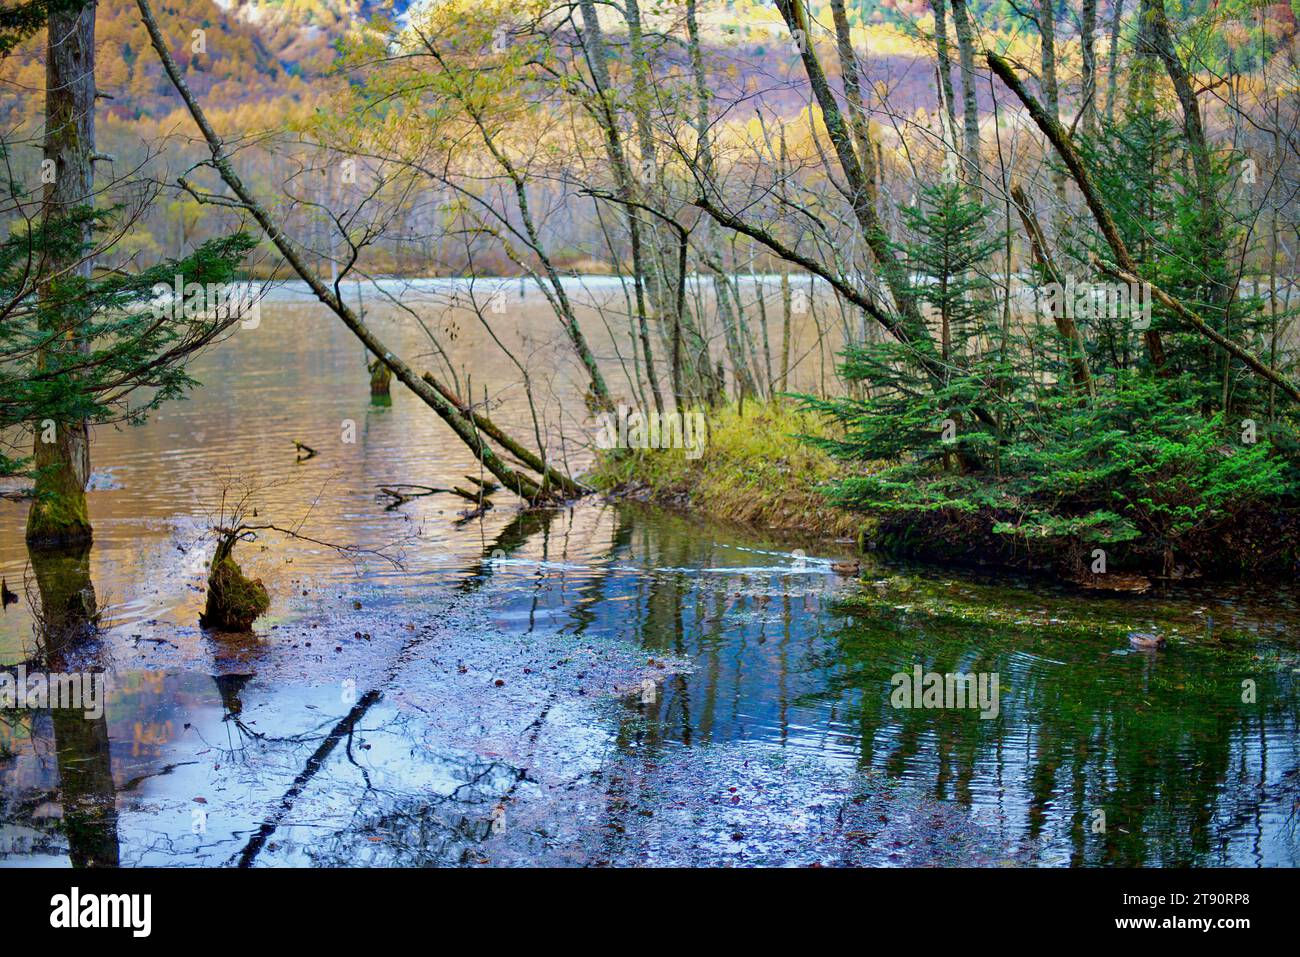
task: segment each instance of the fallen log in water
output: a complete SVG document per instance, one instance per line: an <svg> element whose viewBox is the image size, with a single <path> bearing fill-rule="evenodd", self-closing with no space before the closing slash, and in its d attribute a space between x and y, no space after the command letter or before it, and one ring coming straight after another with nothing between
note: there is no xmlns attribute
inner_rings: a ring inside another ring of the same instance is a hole
<svg viewBox="0 0 1300 957"><path fill-rule="evenodd" d="M388 370L440 416L502 485L534 505L582 494L584 490L575 481L552 468L485 418L450 399L453 394L427 373L422 376L383 344L358 313L342 301L337 280L332 288L308 266L275 219L238 175L225 152L225 147L187 83L170 52L148 0L136 0L152 44L172 84L177 91L210 149L212 166L236 198L214 196L198 191L182 177L177 182L199 203L241 208L251 215L289 265L322 304L329 308ZM508 465L480 436L486 434L540 475L540 482Z"/></svg>
<svg viewBox="0 0 1300 957"><path fill-rule="evenodd" d="M539 457L516 441L502 430L486 415L476 411L427 371L423 376L424 381L436 389L482 432L502 447L522 463L568 495L576 497L589 493L591 489L575 481L568 476L550 467Z"/></svg>

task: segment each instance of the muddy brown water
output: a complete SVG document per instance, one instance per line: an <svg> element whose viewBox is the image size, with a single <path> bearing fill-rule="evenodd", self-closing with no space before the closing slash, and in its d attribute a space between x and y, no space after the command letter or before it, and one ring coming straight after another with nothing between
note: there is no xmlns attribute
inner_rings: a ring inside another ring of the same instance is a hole
<svg viewBox="0 0 1300 957"><path fill-rule="evenodd" d="M640 505L588 499L567 508L523 514L508 502L467 523L462 500L434 494L388 510L377 485L461 483L475 463L429 410L397 387L390 406L371 404L360 347L323 311L282 292L263 305L262 324L205 355L194 370L204 386L140 427L97 430L90 506L97 540L85 558L33 566L22 540L24 505L0 501L0 572L20 598L0 615L0 664L16 666L34 652L33 609L91 588L103 626L66 655L62 668L106 675L103 715L63 708L7 708L0 716L0 864L247 865L765 864L1294 865L1300 862L1300 713L1295 586L1187 583L1150 597L1097 599L1039 581L871 561L857 580L830 573L845 546L778 539ZM243 637L198 628L211 514L231 482L255 485L259 517L323 541L390 552L402 565L267 533L236 555L273 595L272 612ZM571 461L581 463L584 422L559 328L532 295L516 295L496 321L530 367L549 436L568 435ZM530 421L517 377L470 314L436 315L441 288L420 305L474 374L474 395L489 394L497 418L518 428ZM895 708L892 677L921 671L999 676L997 716L959 708ZM371 317L410 355L429 349L415 325L371 298ZM1133 652L1124 633L1157 628L1171 640L1160 653ZM629 395L608 339L593 333L616 391ZM803 376L819 377L815 332L802 329ZM589 287L590 296L622 296L608 280ZM295 440L320 453L296 462Z"/></svg>

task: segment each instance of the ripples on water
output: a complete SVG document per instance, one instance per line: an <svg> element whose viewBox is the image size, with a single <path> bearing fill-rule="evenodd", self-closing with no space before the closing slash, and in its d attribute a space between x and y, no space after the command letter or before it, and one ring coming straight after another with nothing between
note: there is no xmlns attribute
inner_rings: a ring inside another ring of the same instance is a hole
<svg viewBox="0 0 1300 957"><path fill-rule="evenodd" d="M763 751L796 756L832 773L886 781L964 812L956 825L983 833L997 858L1032 863L1299 864L1296 594L1292 586L1183 586L1164 598L1082 599L1040 583L886 566L865 568L863 583L829 575L830 553L799 562L789 545L645 508L594 503L524 517L504 505L469 525L456 525L464 502L435 495L386 511L375 490L384 483L454 484L478 469L432 414L399 389L389 407L370 404L361 351L343 330L309 308L265 306L263 326L206 355L196 372L204 388L140 428L98 430L90 504L97 537L86 570L108 624L93 661L111 672L114 693L101 723L54 712L5 714L0 725L0 852L6 865L67 861L135 864L310 863L472 863L490 834L497 804L540 808L529 828L560 844L565 811L539 797L612 764L638 767L652 786L667 762ZM370 558L355 566L324 547L272 537L239 549L244 569L268 583L274 608L253 639L206 636L199 629L208 517L231 474L259 483L259 516L341 544L399 547L403 569ZM919 663L928 671L997 671L1002 690L999 717L890 707L890 677ZM22 542L23 506L0 502L0 571L11 586L33 578ZM652 701L610 696L625 664L684 659L687 671L667 672ZM17 663L31 650L32 619L25 599L0 617L0 657ZM1130 653L1121 633L1155 623L1176 637L1160 655ZM537 364L563 368L544 316L528 314ZM523 422L523 395L485 380L501 422ZM294 808L280 807L309 755L334 744ZM576 702L555 696L554 674L592 690ZM310 461L295 462L294 440L321 451ZM389 336L418 352L414 331L389 329ZM487 351L466 322L460 346ZM558 383L543 410L559 426ZM1241 701L1245 679L1257 683L1257 703ZM1089 830L1097 808L1107 815L1104 835ZM339 440L345 419L355 423L355 445Z"/></svg>

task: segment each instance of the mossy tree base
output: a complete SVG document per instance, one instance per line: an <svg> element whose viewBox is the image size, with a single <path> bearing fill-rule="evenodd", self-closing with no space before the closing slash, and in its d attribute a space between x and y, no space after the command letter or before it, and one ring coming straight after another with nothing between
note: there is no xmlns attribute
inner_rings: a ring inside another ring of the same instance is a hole
<svg viewBox="0 0 1300 957"><path fill-rule="evenodd" d="M214 556L209 575L206 605L199 622L204 628L241 632L250 630L254 621L270 608L269 594L260 579L248 580L230 554L233 543L221 542Z"/></svg>
<svg viewBox="0 0 1300 957"><path fill-rule="evenodd" d="M73 496L61 496L53 500L35 500L29 513L26 530L26 540L30 546L44 548L78 548L90 545L93 540L93 530L86 513L86 502L84 492Z"/></svg>
<svg viewBox="0 0 1300 957"><path fill-rule="evenodd" d="M85 488L89 475L88 435L84 423L71 427L59 426L54 441L46 443L38 432L34 446L33 462L35 469L34 495L26 526L26 541L35 547L78 548L91 544L93 534L88 515Z"/></svg>

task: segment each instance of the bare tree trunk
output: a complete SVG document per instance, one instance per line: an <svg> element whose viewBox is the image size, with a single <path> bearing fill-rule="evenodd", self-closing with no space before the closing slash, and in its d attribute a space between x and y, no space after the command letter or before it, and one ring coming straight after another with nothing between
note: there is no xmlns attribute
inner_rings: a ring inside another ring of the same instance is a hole
<svg viewBox="0 0 1300 957"><path fill-rule="evenodd" d="M758 389L751 371L745 347L745 337L741 324L743 320L739 310L739 303L734 296L728 277L728 268L725 260L702 251L701 258L711 271L717 312L723 331L724 342L733 372L737 393L742 402L745 397L758 395Z"/></svg>
<svg viewBox="0 0 1300 957"><path fill-rule="evenodd" d="M495 424L486 414L477 411L427 371L421 378L446 398L468 420L472 421L478 430L499 444L508 452L529 468L541 475L550 485L576 497L590 490L548 465L542 458L525 447Z"/></svg>
<svg viewBox="0 0 1300 957"><path fill-rule="evenodd" d="M857 59L852 46L851 33L843 0L831 0L832 12L837 41L837 48L844 94L851 127L864 177L864 188L868 191L867 200L874 206L877 200L877 173L875 167L875 150L870 137L870 130L863 103Z"/></svg>
<svg viewBox="0 0 1300 957"><path fill-rule="evenodd" d="M1118 89L1118 43L1124 5L1124 0L1111 0L1112 10L1109 32L1109 40L1107 78L1107 91L1105 109L1105 117L1108 124L1114 121L1114 110Z"/></svg>
<svg viewBox="0 0 1300 957"><path fill-rule="evenodd" d="M758 393L750 374L738 331L721 259L710 251L717 246L715 224L711 219L704 222L704 239L701 245L701 260L711 274L717 312L723 328L725 346L732 365L738 394L742 397ZM701 172L706 183L711 181L714 169L709 123L709 92L703 66L703 55L700 41L696 0L686 0L686 14L689 46L695 83L696 103L695 125ZM716 377L714 381L715 396L720 398L721 383Z"/></svg>
<svg viewBox="0 0 1300 957"><path fill-rule="evenodd" d="M774 379L766 300L766 287L757 271L757 257L754 243L750 243L750 279L756 294L756 302L759 313L759 322L761 335L762 357L761 370L766 396L770 399L774 392Z"/></svg>
<svg viewBox="0 0 1300 957"><path fill-rule="evenodd" d="M1182 108L1184 134L1192 160L1198 201L1201 211L1201 236L1205 262L1213 262L1225 254L1225 230L1222 207L1216 195L1211 148L1207 140L1197 97L1190 76L1173 46L1163 0L1144 0L1144 6L1149 5L1150 38L1172 84ZM1210 301L1218 307L1225 308L1232 291L1222 282L1212 282L1210 286Z"/></svg>
<svg viewBox="0 0 1300 957"><path fill-rule="evenodd" d="M792 299L790 283L790 263L782 257L781 264L782 337L779 391L783 393L787 391L791 356L792 315ZM784 123L780 128L778 170L780 195L783 201L787 198L787 189L786 178L789 173L788 151Z"/></svg>
<svg viewBox="0 0 1300 957"><path fill-rule="evenodd" d="M1037 19L1041 40L1040 50L1041 82L1045 108L1058 123L1060 117L1059 86L1057 78L1054 27L1054 9L1052 0L1038 0ZM1051 178L1057 197L1058 208L1054 212L1054 218L1059 224L1066 211L1067 199L1064 171L1052 170Z"/></svg>
<svg viewBox="0 0 1300 957"><path fill-rule="evenodd" d="M980 189L982 182L982 161L978 107L971 22L966 0L951 0L959 53L963 93L965 179L972 189Z"/></svg>
<svg viewBox="0 0 1300 957"><path fill-rule="evenodd" d="M91 277L92 259L81 246L90 240L89 222L80 228L80 243L61 247L61 241L51 243L51 231L59 228L60 221L94 203L93 178L95 78L94 74L95 2L90 0L83 5L51 4L48 12L44 160L53 163L54 180L44 186L42 215L46 246L46 275L58 278L42 282L38 295L45 301L65 302L46 331L63 333L41 359L42 364L67 350L89 353L91 344L83 333L87 314L57 288ZM93 539L84 495L90 472L88 424L83 420L71 422L34 422L35 497L27 518L26 537L31 545L50 546L84 545Z"/></svg>
<svg viewBox="0 0 1300 957"><path fill-rule="evenodd" d="M1082 108L1081 122L1083 130L1090 136L1096 133L1096 64L1095 37L1097 13L1097 0L1082 0L1081 13L1082 86L1081 90Z"/></svg>
<svg viewBox="0 0 1300 957"><path fill-rule="evenodd" d="M953 84L951 78L951 60L947 32L946 0L931 0L930 4L934 15L936 48L940 90L950 129L956 130L956 120Z"/></svg>
<svg viewBox="0 0 1300 957"><path fill-rule="evenodd" d="M654 204L659 190L659 169L649 111L651 68L645 46L639 0L625 0L624 12L628 30L628 43L631 56L632 94L631 105L640 156L639 194L643 202ZM663 226L652 217L648 220L643 217L643 245L647 246L645 279L647 292L654 314L659 319L661 339L673 344L680 329L681 317L676 313L677 299L673 293L675 260L670 254ZM672 370L674 397L678 405L682 404L681 385L681 370L679 365ZM665 317L669 328L664 328Z"/></svg>
<svg viewBox="0 0 1300 957"><path fill-rule="evenodd" d="M788 390L788 383L790 367L792 322L792 298L790 282L790 271L789 264L782 260L780 285L782 306L782 331L780 377L777 391L784 393Z"/></svg>
<svg viewBox="0 0 1300 957"><path fill-rule="evenodd" d="M1271 210L1268 254L1269 258L1269 318L1270 322L1269 343L1269 364L1276 368L1278 356L1279 338L1278 282L1279 222L1279 206L1274 202ZM1279 132L1282 128L1278 114L1277 100L1274 104L1273 151L1273 167L1278 169L1284 161ZM1276 387L1270 384L1268 404L1268 413L1271 420L1275 411Z"/></svg>
<svg viewBox="0 0 1300 957"><path fill-rule="evenodd" d="M597 118L605 135L606 149L629 228L638 329L647 378L657 412L662 413L664 409L648 328L645 298L645 281L646 271L642 246L642 224L639 211L629 203L633 199L634 183L620 136L608 65L608 55L593 0L580 0L583 23L583 44L586 49L598 99Z"/></svg>

